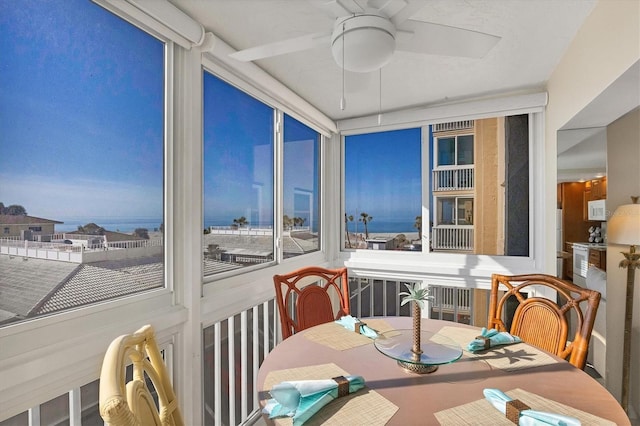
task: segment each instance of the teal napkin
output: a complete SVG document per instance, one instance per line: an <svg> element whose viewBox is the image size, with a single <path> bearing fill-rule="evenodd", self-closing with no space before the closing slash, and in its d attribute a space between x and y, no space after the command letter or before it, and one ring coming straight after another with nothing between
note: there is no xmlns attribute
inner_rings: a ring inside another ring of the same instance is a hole
<svg viewBox="0 0 640 426"><path fill-rule="evenodd" d="M578 426L582 424L578 419L558 414L544 412L528 409L520 412L519 422L519 426L553 425L560 426ZM483 393L485 397L493 406L504 414L506 413L506 402L513 400L511 398L498 389L484 389Z"/></svg>
<svg viewBox="0 0 640 426"><path fill-rule="evenodd" d="M520 338L516 336L513 336L507 332L500 332L495 329L487 330L484 326L480 336L470 342L467 347L467 351L474 352L481 351L487 349L485 346L485 340L480 337L488 338L490 347L512 344L521 342Z"/></svg>
<svg viewBox="0 0 640 426"><path fill-rule="evenodd" d="M341 325L345 328L351 331L355 331L355 327L357 322L361 322L357 318L350 315L346 315L335 321L337 323ZM364 322L360 326L360 334L364 335L367 337L374 339L378 337L376 331L367 326Z"/></svg>
<svg viewBox="0 0 640 426"><path fill-rule="evenodd" d="M276 385L269 391L272 397L267 402L262 412L269 414L270 418L280 417L284 416L293 418L293 425L298 426L302 425L323 407L334 399L338 398L338 385L336 381L332 379L314 380L288 381L282 382ZM364 387L364 379L360 376L346 376L344 377L349 383L349 393L353 393Z"/></svg>

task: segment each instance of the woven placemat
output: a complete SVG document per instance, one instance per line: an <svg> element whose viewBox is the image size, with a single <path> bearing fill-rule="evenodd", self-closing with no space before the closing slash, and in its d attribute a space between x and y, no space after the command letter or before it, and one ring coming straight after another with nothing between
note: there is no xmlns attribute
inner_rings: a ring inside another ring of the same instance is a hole
<svg viewBox="0 0 640 426"><path fill-rule="evenodd" d="M486 425L497 426L502 425L506 426L513 425L506 417L489 402L484 398L476 401L438 412L434 414L436 418L441 425L473 425L481 426ZM560 414L576 418L584 425L616 425L613 422L560 403L552 400L547 399L538 395L518 388L505 393L512 398L520 400L534 410Z"/></svg>
<svg viewBox="0 0 640 426"><path fill-rule="evenodd" d="M304 337L310 340L336 350L345 350L372 343L373 339L359 334L354 331L348 330L341 325L333 322L316 326L305 331ZM367 319L365 322L367 326L373 329L379 334L387 332L395 329L388 322L382 319Z"/></svg>
<svg viewBox="0 0 640 426"><path fill-rule="evenodd" d="M475 353L466 350L468 344L480 333L476 330L458 327L445 326L440 330L439 334L446 336L458 343L468 357L481 359L485 361L493 367L506 371L514 371L557 363L558 361L543 351L531 345L523 343L519 343L508 345L497 346L488 350Z"/></svg>
<svg viewBox="0 0 640 426"><path fill-rule="evenodd" d="M399 408L376 392L366 388L366 377L365 379L365 387L353 394L336 399L325 406L308 420L304 425L385 425ZM346 376L350 374L333 363L269 372L266 376L264 386L266 390L271 389L274 385L283 381L296 380L314 380L325 379L338 376ZM292 419L287 417L273 419L277 425L292 425Z"/></svg>

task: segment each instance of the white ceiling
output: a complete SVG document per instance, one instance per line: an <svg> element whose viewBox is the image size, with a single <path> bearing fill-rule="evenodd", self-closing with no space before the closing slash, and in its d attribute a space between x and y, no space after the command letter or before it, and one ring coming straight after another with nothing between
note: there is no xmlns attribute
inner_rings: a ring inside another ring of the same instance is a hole
<svg viewBox="0 0 640 426"><path fill-rule="evenodd" d="M382 68L382 110L387 111L518 91L544 90L546 82L581 25L595 4L595 0L417 0L425 6L410 19L447 25L499 36L500 40L485 57L478 59L396 52L390 63ZM307 34L332 30L334 19L314 0L169 0L175 5L236 50L240 50ZM342 71L334 61L329 44L325 46L256 61L255 63L333 120L378 114L380 101L380 73L346 73L345 90L346 108L341 111ZM342 0L353 1L364 7L368 0Z"/></svg>
<svg viewBox="0 0 640 426"><path fill-rule="evenodd" d="M547 81L579 29L596 4L596 0L408 0L424 4L410 19L457 27L499 36L501 40L483 57L478 59L409 53L396 51L390 63L379 72L361 73L345 72L345 110L340 109L343 86L342 71L333 59L329 45L260 60L256 64L334 121L375 114L385 112L421 106L427 106L510 93L524 93L545 90ZM335 18L321 4L331 0L169 0L176 6L235 49L239 50L313 33L330 31ZM638 105L640 66L636 66L577 116L565 125L563 129L596 128L585 132L560 132L558 144L558 180L578 180L580 173L606 173L606 133L600 129ZM384 0L341 0L352 7L366 6L368 1L379 3ZM388 0L402 3L407 0Z"/></svg>

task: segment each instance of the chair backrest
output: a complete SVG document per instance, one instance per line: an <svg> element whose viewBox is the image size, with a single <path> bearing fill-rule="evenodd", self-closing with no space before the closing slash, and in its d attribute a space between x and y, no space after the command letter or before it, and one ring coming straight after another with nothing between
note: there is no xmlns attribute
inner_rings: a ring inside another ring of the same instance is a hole
<svg viewBox="0 0 640 426"><path fill-rule="evenodd" d="M348 283L347 268L329 269L313 266L299 269L293 272L283 275L277 275L273 277L282 330L283 339L287 338L293 334L310 327L335 320L350 313L350 305Z"/></svg>
<svg viewBox="0 0 640 426"><path fill-rule="evenodd" d="M570 282L545 274L533 274L509 276L493 274L489 307L488 327L508 332L519 337L525 342L557 355L580 369L584 369L591 335L601 295L596 291L580 287ZM556 290L558 303L543 297L527 297L521 293L531 286L543 286ZM507 303L509 298L517 303L510 329L507 330L504 322ZM570 327L569 318L576 321L575 334L571 340L569 334Z"/></svg>
<svg viewBox="0 0 640 426"><path fill-rule="evenodd" d="M133 334L123 335L112 341L106 352L101 370L99 392L99 404L100 414L105 422L113 426L149 425L180 426L184 424L172 386L156 342L153 328L147 324ZM126 366L133 362L133 375L130 381L126 382ZM146 379L150 380L157 397L158 405L154 402L154 398L147 384Z"/></svg>

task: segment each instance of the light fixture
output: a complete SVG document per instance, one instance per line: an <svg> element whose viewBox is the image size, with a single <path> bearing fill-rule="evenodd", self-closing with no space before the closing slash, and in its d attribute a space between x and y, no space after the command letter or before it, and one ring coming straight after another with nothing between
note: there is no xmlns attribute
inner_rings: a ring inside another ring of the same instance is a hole
<svg viewBox="0 0 640 426"><path fill-rule="evenodd" d="M640 267L640 252L636 252L636 246L640 246L640 205L637 197L631 197L633 204L622 205L618 207L607 224L607 240L609 244L630 245L629 252L621 252L625 259L620 262L619 266L627 269L626 299L624 331L622 384L621 407L628 413L629 384L631 353L631 338L635 269Z"/></svg>
<svg viewBox="0 0 640 426"><path fill-rule="evenodd" d="M373 14L365 14L345 17L337 20L334 26L331 41L331 47L333 56L338 65L349 71L364 73L379 69L390 61L395 49L395 38L396 28L387 18ZM348 55L343 54L346 49Z"/></svg>

